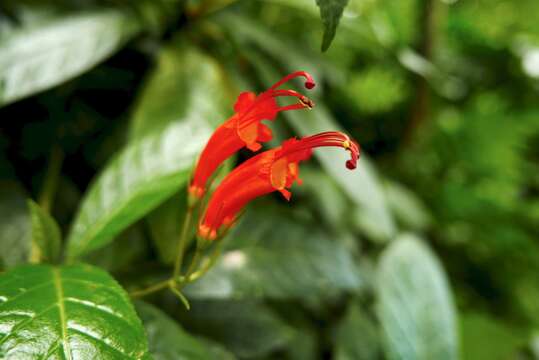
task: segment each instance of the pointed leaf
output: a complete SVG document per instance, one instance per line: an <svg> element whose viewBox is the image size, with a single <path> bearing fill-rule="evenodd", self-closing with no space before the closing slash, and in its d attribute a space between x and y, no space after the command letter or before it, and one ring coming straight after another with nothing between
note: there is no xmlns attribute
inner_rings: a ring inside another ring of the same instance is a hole
<svg viewBox="0 0 539 360"><path fill-rule="evenodd" d="M44 26L20 29L0 41L0 106L9 103L59 84L80 74L92 67L113 53L138 31L138 24L134 17L129 16L130 12L122 12L110 9L101 9L90 12L69 15L51 20Z"/></svg>
<svg viewBox="0 0 539 360"><path fill-rule="evenodd" d="M161 132L155 133L129 144L115 159L110 162L89 189L76 216L68 241L68 257L72 259L104 245L112 240L117 234L160 204L185 184L196 157L209 136L209 129L199 122L173 123Z"/></svg>
<svg viewBox="0 0 539 360"><path fill-rule="evenodd" d="M134 359L149 359L144 330L126 294L110 276L101 270L85 265L54 267L47 265L31 265L17 268L0 276L0 357L4 359Z"/></svg>
<svg viewBox="0 0 539 360"><path fill-rule="evenodd" d="M378 271L377 294L379 303L377 310L378 316L384 330L385 350L389 359L412 359L425 360L429 359L452 360L458 358L458 344L456 332L456 317L454 304L445 273L439 262L432 252L418 239L411 235L405 235L394 241L381 257Z"/></svg>
<svg viewBox="0 0 539 360"><path fill-rule="evenodd" d="M151 73L135 107L130 130L130 141L136 140L153 132L161 130L172 123L189 121L205 123L214 127L224 121L228 116L232 115L232 107L225 97L227 93L222 72L217 62L194 47L178 41L173 41L160 52L155 70Z"/></svg>
<svg viewBox="0 0 539 360"><path fill-rule="evenodd" d="M324 32L322 44L322 51L326 51L329 47L336 33L336 30L345 7L348 3L348 0L315 0L320 9L320 13L324 26Z"/></svg>
<svg viewBox="0 0 539 360"><path fill-rule="evenodd" d="M21 187L16 183L8 181L0 181L0 268L4 268L8 269L17 265L27 263L30 258L32 238L31 237L31 220L26 201L27 196Z"/></svg>
<svg viewBox="0 0 539 360"><path fill-rule="evenodd" d="M190 311L185 314L186 321L190 324L193 330L220 342L239 357L244 358L260 357L270 352L284 347L293 338L294 329L290 327L266 306L260 303L232 300L228 301L196 301L191 303L192 307Z"/></svg>
<svg viewBox="0 0 539 360"><path fill-rule="evenodd" d="M61 234L57 222L37 204L33 200L28 200L32 225L32 248L31 261L36 262L43 262L56 263L59 259L61 248Z"/></svg>
<svg viewBox="0 0 539 360"><path fill-rule="evenodd" d="M356 303L352 303L345 316L339 324L336 333L336 353L335 358L338 360L351 360L358 359L362 360L379 359L380 355L378 332L373 320L371 320L362 308Z"/></svg>
<svg viewBox="0 0 539 360"><path fill-rule="evenodd" d="M137 311L143 322L148 338L150 353L155 360L210 360L214 359L214 353L206 347L204 343L193 337L183 330L180 325L163 312L152 305L140 301L136 303Z"/></svg>

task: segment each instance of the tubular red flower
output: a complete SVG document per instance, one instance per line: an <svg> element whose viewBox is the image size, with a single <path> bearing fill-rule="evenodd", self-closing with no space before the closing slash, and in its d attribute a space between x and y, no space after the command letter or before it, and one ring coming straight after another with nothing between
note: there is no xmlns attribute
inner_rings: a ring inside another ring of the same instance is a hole
<svg viewBox="0 0 539 360"><path fill-rule="evenodd" d="M269 141L272 137L272 132L267 126L261 123L262 120L274 120L278 112L299 109L312 108L315 104L308 98L293 90L276 89L293 78L304 77L306 80L304 85L307 89L311 89L316 85L308 72L298 71L288 75L276 83L266 91L258 95L252 92L244 92L239 95L234 108L235 113L215 130L202 152L198 161L189 189L189 194L199 199L204 194L207 181L220 164L242 148L246 147L252 151L258 151L261 147L260 143ZM295 97L299 103L279 107L275 99L279 97Z"/></svg>
<svg viewBox="0 0 539 360"><path fill-rule="evenodd" d="M198 236L208 240L213 240L217 238L221 229L229 227L235 220L237 215L247 203L256 198L278 190L288 201L291 196L289 189L295 181L301 183L299 176L299 163L310 158L313 148L322 147L341 147L349 152L351 158L346 161L346 167L353 170L356 166L360 155L360 146L345 134L338 132L325 132L319 134L298 139L293 138L283 142L280 147L266 151L255 156L245 162L229 173L213 193L198 229Z"/></svg>

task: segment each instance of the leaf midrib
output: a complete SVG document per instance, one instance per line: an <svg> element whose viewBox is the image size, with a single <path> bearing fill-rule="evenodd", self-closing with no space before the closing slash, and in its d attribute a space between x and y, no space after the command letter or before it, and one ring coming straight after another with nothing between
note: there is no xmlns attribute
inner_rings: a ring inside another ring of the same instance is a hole
<svg viewBox="0 0 539 360"><path fill-rule="evenodd" d="M67 335L67 326L64 301L63 288L61 281L61 274L59 268L53 268L52 271L55 289L59 311L59 315L60 319L63 351L68 360L72 360L71 351L69 341Z"/></svg>

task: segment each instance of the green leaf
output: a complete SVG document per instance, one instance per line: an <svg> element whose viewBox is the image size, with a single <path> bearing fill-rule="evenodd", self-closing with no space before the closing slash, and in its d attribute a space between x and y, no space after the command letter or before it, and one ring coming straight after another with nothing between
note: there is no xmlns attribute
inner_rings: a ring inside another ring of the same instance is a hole
<svg viewBox="0 0 539 360"><path fill-rule="evenodd" d="M378 305L377 312L384 331L385 350L389 359L432 359L449 360L458 358L458 347L455 309L450 289L443 268L433 253L417 238L411 235L403 235L390 245L383 254L379 264L377 286Z"/></svg>
<svg viewBox="0 0 539 360"><path fill-rule="evenodd" d="M0 357L6 359L81 359L90 357L94 359L149 359L144 330L125 292L109 275L101 270L85 265L54 267L47 265L30 265L19 267L0 276Z"/></svg>
<svg viewBox="0 0 539 360"><path fill-rule="evenodd" d="M526 329L516 328L506 322L500 321L486 314L480 313L468 313L462 315L460 324L462 344L462 358L466 360L485 359L501 360L504 359L514 359L518 358L519 350L525 346L529 336Z"/></svg>
<svg viewBox="0 0 539 360"><path fill-rule="evenodd" d="M44 262L55 263L59 261L61 248L61 234L57 222L37 204L33 200L28 200L28 204L30 211L32 227L32 247L31 262Z"/></svg>
<svg viewBox="0 0 539 360"><path fill-rule="evenodd" d="M113 53L138 31L138 24L133 17L129 17L130 12L122 12L110 9L100 9L95 11L76 14L71 14L52 20L43 26L24 28L0 39L0 105L4 105L43 90L50 88L74 77L86 71Z"/></svg>
<svg viewBox="0 0 539 360"><path fill-rule="evenodd" d="M216 126L225 120L228 114L232 115L232 108L225 97L227 93L222 73L218 63L210 57L205 55L195 48L174 40L159 53L155 70L150 74L146 85L137 102L131 122L130 140L138 139L153 132L158 131L175 122L201 122L209 125Z"/></svg>
<svg viewBox="0 0 539 360"><path fill-rule="evenodd" d="M208 138L209 130L205 125L199 122L185 122L172 124L160 132L152 134L129 144L116 158L111 161L90 187L75 218L68 240L68 257L71 259L103 246L112 240L118 233L153 209L177 191L187 181L196 157Z"/></svg>
<svg viewBox="0 0 539 360"><path fill-rule="evenodd" d="M137 102L131 122L130 137L131 141L135 140L164 128L172 123L190 122L195 123L202 123L214 126L225 119L232 110L225 98L227 92L222 73L217 62L193 47L174 40L159 53L156 67L149 76L147 83ZM161 259L165 263L172 263L177 239L181 230L182 219L186 208L186 191L182 188L178 194L172 197L149 214L147 220L152 237Z"/></svg>
<svg viewBox="0 0 539 360"><path fill-rule="evenodd" d="M84 262L98 267L104 269L109 272L114 273L123 271L128 272L137 266L137 262L144 260L149 250L142 228L138 223L128 228L117 236L116 240L88 254L82 258Z"/></svg>
<svg viewBox="0 0 539 360"><path fill-rule="evenodd" d="M432 222L432 216L427 208L420 198L410 190L397 182L386 180L384 183L384 190L388 205L398 221L411 230L425 230Z"/></svg>
<svg viewBox="0 0 539 360"><path fill-rule="evenodd" d="M348 250L341 242L335 241L334 237L309 223L302 224L281 211L267 212L255 211L251 208L239 227L230 236L232 248L224 252L215 267L201 279L186 287L186 296L194 298L252 298L265 297L275 299L302 299L309 300L335 294L343 290L356 291L361 287L362 283L358 268Z"/></svg>
<svg viewBox="0 0 539 360"><path fill-rule="evenodd" d="M345 7L348 3L348 0L315 0L320 9L320 13L324 26L324 32L322 44L322 51L326 51L329 47L332 41L335 36L337 27Z"/></svg>
<svg viewBox="0 0 539 360"><path fill-rule="evenodd" d="M186 320L193 330L220 342L240 358L260 357L272 351L283 348L293 338L294 330L281 320L276 314L263 304L252 302L246 302L234 300L228 301L195 301L191 303L191 310L185 314Z"/></svg>
<svg viewBox="0 0 539 360"><path fill-rule="evenodd" d="M0 268L10 268L20 264L27 263L30 258L32 238L31 237L31 221L26 202L27 196L18 184L10 181L0 181Z"/></svg>
<svg viewBox="0 0 539 360"><path fill-rule="evenodd" d="M336 331L335 356L336 360L354 360L358 359L362 360L379 359L380 355L378 331L374 323L357 303L352 303L349 308L345 316L339 324Z"/></svg>
<svg viewBox="0 0 539 360"><path fill-rule="evenodd" d="M136 303L136 309L144 325L148 339L150 352L155 360L202 360L206 359L210 360L215 359L213 351L207 347L205 343L198 340L190 335L176 322L163 312L152 305L140 301ZM229 355L228 358L233 360L233 356Z"/></svg>

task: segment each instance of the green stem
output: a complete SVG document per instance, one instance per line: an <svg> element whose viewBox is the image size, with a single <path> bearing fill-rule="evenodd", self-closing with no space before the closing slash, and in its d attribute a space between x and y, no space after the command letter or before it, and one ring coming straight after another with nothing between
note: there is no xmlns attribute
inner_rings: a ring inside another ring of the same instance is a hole
<svg viewBox="0 0 539 360"><path fill-rule="evenodd" d="M190 275L185 278L187 282L191 282L194 281L203 276L214 266L222 251L222 247L223 241L219 241L217 245L208 262L205 263L203 267L199 270L194 272Z"/></svg>
<svg viewBox="0 0 539 360"><path fill-rule="evenodd" d="M197 247L195 253L187 271L185 275L183 280L180 285L182 287L184 286L191 281L190 278L193 273L197 267L202 253L202 249L198 246Z"/></svg>
<svg viewBox="0 0 539 360"><path fill-rule="evenodd" d="M38 202L42 209L48 213L49 213L51 208L51 204L54 199L58 184L59 177L64 156L64 155L60 147L56 143L51 150L50 156L41 192L39 196Z"/></svg>
<svg viewBox="0 0 539 360"><path fill-rule="evenodd" d="M190 304L188 300L181 292L177 287L176 289L176 283L172 281L171 281L169 285L170 290L177 296L186 308L188 310L190 310Z"/></svg>
<svg viewBox="0 0 539 360"><path fill-rule="evenodd" d="M168 279L150 286L144 289L136 290L129 293L130 296L134 298L142 297L161 290L167 287L171 281L172 280Z"/></svg>
<svg viewBox="0 0 539 360"><path fill-rule="evenodd" d="M187 210L182 229L180 237L178 241L176 252L176 257L175 261L173 274L172 278L176 279L179 277L185 251L186 243L188 238L189 230L191 224L193 212L193 207L189 206Z"/></svg>

